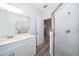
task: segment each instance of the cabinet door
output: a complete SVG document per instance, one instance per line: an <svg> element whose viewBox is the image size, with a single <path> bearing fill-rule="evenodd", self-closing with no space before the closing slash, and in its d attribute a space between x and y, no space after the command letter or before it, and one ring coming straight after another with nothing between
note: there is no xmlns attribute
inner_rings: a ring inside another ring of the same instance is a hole
<svg viewBox="0 0 79 59"><path fill-rule="evenodd" d="M14 49L14 55L17 56L27 56L28 54L27 48L28 49L26 45L22 45L24 46L16 47L18 48Z"/></svg>
<svg viewBox="0 0 79 59"><path fill-rule="evenodd" d="M17 56L31 56L35 55L36 51L36 38L31 38L33 39L29 39L23 42L20 42L20 44L23 44L18 47L14 49L14 55Z"/></svg>
<svg viewBox="0 0 79 59"><path fill-rule="evenodd" d="M36 38L31 38L33 39L29 39L21 41L11 44L8 45L1 48L0 46L0 52L1 50L0 55L1 56L31 56L35 55L36 51Z"/></svg>
<svg viewBox="0 0 79 59"><path fill-rule="evenodd" d="M9 52L6 52L0 55L1 56L9 56Z"/></svg>
<svg viewBox="0 0 79 59"><path fill-rule="evenodd" d="M4 52L0 54L0 56L14 56L14 52L12 50L10 51L9 49L8 51L4 51Z"/></svg>
<svg viewBox="0 0 79 59"><path fill-rule="evenodd" d="M28 52L29 50L28 55L31 56L32 56L36 54L36 38L31 38L33 39L29 39L28 46Z"/></svg>
<svg viewBox="0 0 79 59"><path fill-rule="evenodd" d="M28 50L28 44L27 46L28 40L27 40L23 42L20 42L21 45L16 47L14 50L14 55L17 56L27 56L29 51Z"/></svg>

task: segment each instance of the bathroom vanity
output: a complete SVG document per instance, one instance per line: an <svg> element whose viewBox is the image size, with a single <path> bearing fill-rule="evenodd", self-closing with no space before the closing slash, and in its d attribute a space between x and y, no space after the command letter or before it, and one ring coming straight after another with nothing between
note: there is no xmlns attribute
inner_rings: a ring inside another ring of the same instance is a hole
<svg viewBox="0 0 79 59"><path fill-rule="evenodd" d="M31 33L30 27L31 29L30 24L30 17L28 17L28 16L17 13L11 12L2 8L0 8L0 56L32 56L36 54L36 36L35 36L31 34L28 33Z"/></svg>
<svg viewBox="0 0 79 59"><path fill-rule="evenodd" d="M4 37L0 38L0 56L32 56L36 54L36 36L32 35L33 34L29 34L23 33L25 34L15 34L12 38Z"/></svg>

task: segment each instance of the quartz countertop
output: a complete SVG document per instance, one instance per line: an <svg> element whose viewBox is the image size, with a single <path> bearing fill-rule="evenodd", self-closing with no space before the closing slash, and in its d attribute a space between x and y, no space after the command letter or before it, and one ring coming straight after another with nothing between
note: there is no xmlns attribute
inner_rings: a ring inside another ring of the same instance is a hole
<svg viewBox="0 0 79 59"><path fill-rule="evenodd" d="M23 33L25 34L16 34L11 38L5 37L1 37L0 40L0 46L8 44L19 41L32 38L36 37L37 36L27 33Z"/></svg>

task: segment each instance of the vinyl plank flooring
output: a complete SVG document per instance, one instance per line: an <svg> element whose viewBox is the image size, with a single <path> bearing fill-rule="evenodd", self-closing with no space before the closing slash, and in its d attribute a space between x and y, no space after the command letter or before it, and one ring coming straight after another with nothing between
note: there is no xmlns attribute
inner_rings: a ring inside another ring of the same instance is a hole
<svg viewBox="0 0 79 59"><path fill-rule="evenodd" d="M49 56L49 41L48 37L45 37L45 39L44 43L43 43L37 47L36 55L34 56Z"/></svg>

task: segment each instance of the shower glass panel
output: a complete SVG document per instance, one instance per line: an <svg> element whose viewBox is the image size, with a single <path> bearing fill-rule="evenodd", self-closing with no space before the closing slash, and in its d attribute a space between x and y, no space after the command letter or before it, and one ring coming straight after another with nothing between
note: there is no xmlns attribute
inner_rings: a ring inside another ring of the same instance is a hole
<svg viewBox="0 0 79 59"><path fill-rule="evenodd" d="M55 51L54 49L55 55L56 56L79 56L79 4L75 3L66 3L68 4L63 4L55 13L54 15L55 17L54 21L55 19L55 42L54 40L55 44L55 49L54 47Z"/></svg>

